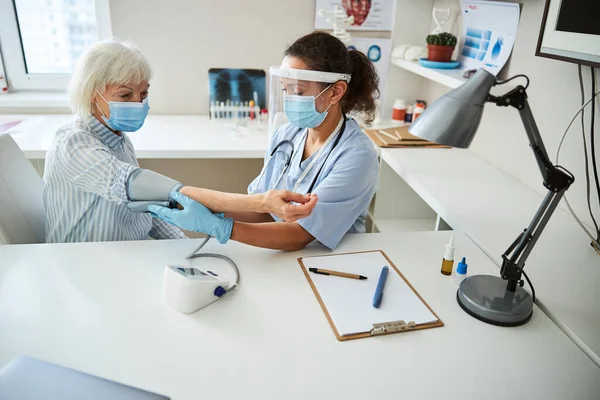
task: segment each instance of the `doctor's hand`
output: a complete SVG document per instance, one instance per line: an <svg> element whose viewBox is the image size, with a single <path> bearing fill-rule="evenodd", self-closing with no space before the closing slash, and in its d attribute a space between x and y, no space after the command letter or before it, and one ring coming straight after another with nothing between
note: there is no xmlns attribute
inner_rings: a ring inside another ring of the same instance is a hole
<svg viewBox="0 0 600 400"><path fill-rule="evenodd" d="M178 192L174 192L171 197L184 209L172 209L165 207L153 205L148 208L149 211L162 220L186 230L191 231L205 233L216 238L221 243L226 243L229 239L231 235L233 227L233 220L230 218L225 218L221 215L214 214L207 208L203 205Z"/></svg>
<svg viewBox="0 0 600 400"><path fill-rule="evenodd" d="M298 193L281 190L271 190L263 194L263 205L266 212L273 214L284 221L291 222L304 218L310 215L317 203L318 199L316 194L303 195Z"/></svg>

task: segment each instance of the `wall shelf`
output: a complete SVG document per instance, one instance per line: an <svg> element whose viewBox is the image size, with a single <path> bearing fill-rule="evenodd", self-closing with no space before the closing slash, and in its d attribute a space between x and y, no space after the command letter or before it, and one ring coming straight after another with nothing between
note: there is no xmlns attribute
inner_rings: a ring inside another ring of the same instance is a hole
<svg viewBox="0 0 600 400"><path fill-rule="evenodd" d="M459 68L455 69L436 69L423 67L416 61L409 61L401 59L394 59L390 60L392 64L402 69L406 70L450 88L456 88L462 85L466 80L463 76L464 70Z"/></svg>
<svg viewBox="0 0 600 400"><path fill-rule="evenodd" d="M435 231L435 219L419 219L397 218L392 218L390 219L374 219L375 228L382 233L396 233L400 232L423 231Z"/></svg>

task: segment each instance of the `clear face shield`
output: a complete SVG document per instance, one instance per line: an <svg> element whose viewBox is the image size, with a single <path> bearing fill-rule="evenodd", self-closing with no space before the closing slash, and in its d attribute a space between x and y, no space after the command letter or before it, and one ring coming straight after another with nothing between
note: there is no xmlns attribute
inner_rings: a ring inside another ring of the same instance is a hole
<svg viewBox="0 0 600 400"><path fill-rule="evenodd" d="M299 128L313 128L319 126L325 119L330 106L323 95L334 83L342 80L350 83L351 74L345 74L278 67L270 67L269 122L269 131L271 135L283 125L290 123Z"/></svg>

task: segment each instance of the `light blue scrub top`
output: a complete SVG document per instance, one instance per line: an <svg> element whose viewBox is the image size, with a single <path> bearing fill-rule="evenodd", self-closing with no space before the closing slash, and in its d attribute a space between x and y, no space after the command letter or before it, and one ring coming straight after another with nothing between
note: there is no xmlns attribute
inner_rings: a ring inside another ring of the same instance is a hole
<svg viewBox="0 0 600 400"><path fill-rule="evenodd" d="M296 192L306 194L319 171L324 166L311 192L318 194L318 202L310 216L298 221L302 227L324 245L334 250L346 233L366 233L365 222L370 202L377 188L379 169L377 153L372 142L360 128L354 119L348 118L345 129L336 147L332 150L336 137L332 139L308 174L302 181ZM289 123L279 128L272 137L265 158L266 169L262 178L258 177L248 186L248 193L263 193L271 189L292 190L305 169L318 153L318 151L305 160L301 160L307 136L307 129L300 130ZM270 161L266 164L274 147L282 140L294 140L294 153L288 171L276 188L274 186L284 167L287 156L291 150L290 145L283 145ZM277 221L281 220L275 216L271 215Z"/></svg>

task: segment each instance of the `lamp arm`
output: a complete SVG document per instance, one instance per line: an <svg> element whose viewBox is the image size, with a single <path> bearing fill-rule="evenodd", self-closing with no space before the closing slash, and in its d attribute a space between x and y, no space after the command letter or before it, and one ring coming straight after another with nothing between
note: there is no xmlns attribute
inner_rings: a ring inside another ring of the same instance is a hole
<svg viewBox="0 0 600 400"><path fill-rule="evenodd" d="M502 256L503 260L501 270L501 277L508 281L507 291L514 292L517 285L524 286L521 277L525 262L540 236L548 221L558 205L565 192L574 181L573 175L562 167L553 165L548 155L527 100L527 95L524 87L518 86L504 95L498 97L489 95L487 100L499 106L511 106L518 109L523 124L537 163L542 175L544 186L548 189L548 193L527 229L525 229Z"/></svg>

